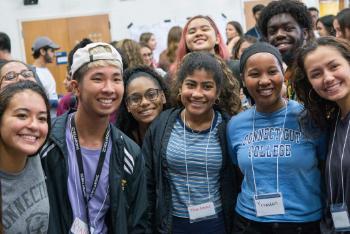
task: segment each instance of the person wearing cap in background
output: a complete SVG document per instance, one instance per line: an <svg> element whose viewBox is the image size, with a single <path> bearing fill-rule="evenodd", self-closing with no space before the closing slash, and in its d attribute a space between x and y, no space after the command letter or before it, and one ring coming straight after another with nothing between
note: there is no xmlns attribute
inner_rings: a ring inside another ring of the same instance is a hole
<svg viewBox="0 0 350 234"><path fill-rule="evenodd" d="M120 234L137 233L145 233L147 213L146 183L144 173L144 163L139 146L114 126L109 123L109 115L117 110L121 103L124 91L123 78L123 63L120 55L114 47L105 43L91 43L74 52L71 70L72 81L71 85L79 103L76 112L68 112L60 116L53 122L51 134L47 143L40 153L47 180L47 185L50 204L50 220L48 233L52 234L71 233L116 233Z"/></svg>
<svg viewBox="0 0 350 234"><path fill-rule="evenodd" d="M56 113L55 109L58 103L58 97L56 89L56 82L53 76L50 71L47 67L47 64L52 63L55 56L54 51L61 48L49 38L44 36L39 36L41 37L37 37L32 46L32 55L34 59L33 67L35 67L35 71L39 78L41 83L43 86L48 96L50 102L51 110L51 117L55 117Z"/></svg>

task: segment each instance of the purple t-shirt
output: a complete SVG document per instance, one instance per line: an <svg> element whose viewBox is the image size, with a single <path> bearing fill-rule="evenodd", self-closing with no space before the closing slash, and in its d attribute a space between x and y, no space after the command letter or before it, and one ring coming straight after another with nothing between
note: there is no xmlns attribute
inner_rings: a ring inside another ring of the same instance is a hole
<svg viewBox="0 0 350 234"><path fill-rule="evenodd" d="M106 156L97 188L94 195L88 203L90 222L90 226L94 228L94 233L107 233L108 229L105 222L105 216L110 206L109 191L109 164L112 145L110 138ZM70 129L72 113L70 114L67 122L66 133L66 140L68 151L68 164L69 170L67 187L68 185L68 194L73 213L73 220L78 217L79 218L86 223L87 223L85 201L83 197L79 175L79 171L76 156L75 150ZM81 151L82 155L84 172L86 183L87 194L90 194L94 177L95 175L101 149L90 149L81 147Z"/></svg>

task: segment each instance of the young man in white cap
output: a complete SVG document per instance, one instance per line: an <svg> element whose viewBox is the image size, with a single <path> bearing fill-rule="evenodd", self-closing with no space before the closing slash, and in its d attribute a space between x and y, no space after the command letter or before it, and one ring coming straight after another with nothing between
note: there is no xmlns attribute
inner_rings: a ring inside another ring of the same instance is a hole
<svg viewBox="0 0 350 234"><path fill-rule="evenodd" d="M56 82L52 74L48 68L47 69L47 64L52 63L54 59L55 55L55 50L61 48L48 37L41 36L37 37L32 46L33 58L35 59L33 65L38 76L48 96L52 110L51 113L55 116L54 108L58 105L58 97L56 89Z"/></svg>
<svg viewBox="0 0 350 234"><path fill-rule="evenodd" d="M109 115L116 111L121 103L124 91L122 73L123 73L121 56L111 45L104 43L91 43L79 49L74 53L71 74L73 78L72 85L79 104L76 112L67 113L59 117L54 121L49 141L40 153L44 170L46 174L48 192L50 204L50 216L49 233L116 233L120 234L137 233L144 233L147 215L146 187L144 173L144 162L139 147L122 132L109 123Z"/></svg>

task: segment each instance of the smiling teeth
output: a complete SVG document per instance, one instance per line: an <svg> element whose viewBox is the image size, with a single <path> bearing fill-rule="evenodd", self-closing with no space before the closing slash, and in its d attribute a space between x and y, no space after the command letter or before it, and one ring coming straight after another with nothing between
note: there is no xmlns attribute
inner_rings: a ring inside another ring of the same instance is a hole
<svg viewBox="0 0 350 234"><path fill-rule="evenodd" d="M33 141L33 143L36 139L36 137L35 136L27 135L22 135L22 139L23 138L28 141Z"/></svg>
<svg viewBox="0 0 350 234"><path fill-rule="evenodd" d="M265 90L261 90L258 92L262 95L269 95L273 92L272 91L271 89L267 89Z"/></svg>
<svg viewBox="0 0 350 234"><path fill-rule="evenodd" d="M100 99L99 101L105 104L109 104L112 103L112 99Z"/></svg>

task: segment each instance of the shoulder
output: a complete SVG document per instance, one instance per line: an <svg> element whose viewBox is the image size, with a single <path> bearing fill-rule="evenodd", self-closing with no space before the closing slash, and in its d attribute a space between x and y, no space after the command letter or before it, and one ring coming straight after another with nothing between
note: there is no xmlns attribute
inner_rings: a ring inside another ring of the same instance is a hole
<svg viewBox="0 0 350 234"><path fill-rule="evenodd" d="M140 148L133 140L120 130L114 126L112 126L112 138L114 143L123 148L125 154L125 150L132 154L135 158L140 152Z"/></svg>
<svg viewBox="0 0 350 234"><path fill-rule="evenodd" d="M288 102L288 106L289 112L290 112L296 115L300 115L303 110L304 110L304 106L298 102L293 100L289 100Z"/></svg>
<svg viewBox="0 0 350 234"><path fill-rule="evenodd" d="M247 119L250 119L253 114L253 108L251 108L246 110L242 112L241 112L234 116L233 116L229 122L229 125L233 125L243 123L243 121L247 121Z"/></svg>
<svg viewBox="0 0 350 234"><path fill-rule="evenodd" d="M157 128L161 126L165 126L170 123L174 122L179 113L180 113L181 109L179 108L171 108L166 110L165 110L162 112L160 114L152 123L150 126L150 130L151 129Z"/></svg>

